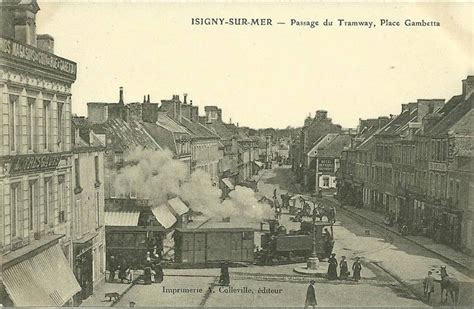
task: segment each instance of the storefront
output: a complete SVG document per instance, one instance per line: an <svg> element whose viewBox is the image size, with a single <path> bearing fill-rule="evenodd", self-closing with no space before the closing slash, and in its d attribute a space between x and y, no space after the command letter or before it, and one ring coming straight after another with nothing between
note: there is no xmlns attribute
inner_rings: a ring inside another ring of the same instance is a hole
<svg viewBox="0 0 474 309"><path fill-rule="evenodd" d="M10 304L19 307L35 306L36 307L60 307L66 305L72 305L72 299L75 294L81 291L81 287L78 283L58 242L59 237L55 234L56 239L45 243L47 237L43 238L37 249L26 253L19 249L12 255L7 255L3 257L2 270L3 283L9 299L3 304Z"/></svg>

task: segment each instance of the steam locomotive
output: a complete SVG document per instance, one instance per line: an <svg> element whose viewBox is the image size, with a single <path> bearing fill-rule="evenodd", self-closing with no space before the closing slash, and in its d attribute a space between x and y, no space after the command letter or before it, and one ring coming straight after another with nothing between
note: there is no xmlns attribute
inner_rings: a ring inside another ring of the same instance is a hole
<svg viewBox="0 0 474 309"><path fill-rule="evenodd" d="M258 265L274 265L296 263L305 261L312 254L313 248L313 236L315 236L316 242L316 254L320 260L328 258L332 252L334 245L333 222L315 221L313 231L313 222L301 222L300 229L296 231L292 231L288 232L284 226L279 224L279 220L268 220L269 230L261 235L261 245L262 249L256 252L256 260ZM264 221L261 225L261 231L263 232Z"/></svg>

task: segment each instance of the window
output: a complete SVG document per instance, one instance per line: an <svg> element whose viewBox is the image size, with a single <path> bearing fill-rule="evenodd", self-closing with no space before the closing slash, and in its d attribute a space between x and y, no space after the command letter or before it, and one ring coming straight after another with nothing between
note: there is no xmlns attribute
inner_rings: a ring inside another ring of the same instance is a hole
<svg viewBox="0 0 474 309"><path fill-rule="evenodd" d="M51 142L50 143L51 135L51 125L50 110L51 106L50 101L43 101L43 113L42 117L43 133L43 139L44 149L51 150L50 146Z"/></svg>
<svg viewBox="0 0 474 309"><path fill-rule="evenodd" d="M76 234L75 236L78 237L82 236L82 226L87 229L87 218L83 213L82 204L81 199L76 199L75 204L75 218L74 222Z"/></svg>
<svg viewBox="0 0 474 309"><path fill-rule="evenodd" d="M30 181L29 183L28 198L28 211L29 229L30 231L34 229L34 221L36 204L36 181Z"/></svg>
<svg viewBox="0 0 474 309"><path fill-rule="evenodd" d="M10 196L11 228L11 238L19 236L19 217L20 213L19 208L21 211L20 198L20 184L18 183L16 184L12 184L10 190Z"/></svg>
<svg viewBox="0 0 474 309"><path fill-rule="evenodd" d="M58 145L62 151L64 148L64 143L63 139L64 131L65 131L63 127L63 108L64 104L62 103L58 103L57 106L57 110L58 116L57 114L58 122L57 120L58 136Z"/></svg>
<svg viewBox="0 0 474 309"><path fill-rule="evenodd" d="M35 101L37 101L33 98L28 98L27 115L27 138L28 150L33 151L35 148L35 139L36 126L35 105Z"/></svg>
<svg viewBox="0 0 474 309"><path fill-rule="evenodd" d="M95 174L95 180L97 184L100 183L99 168L99 156L96 155L94 158Z"/></svg>
<svg viewBox="0 0 474 309"><path fill-rule="evenodd" d="M328 177L324 177L323 180L323 186L325 187L329 187L329 178Z"/></svg>
<svg viewBox="0 0 474 309"><path fill-rule="evenodd" d="M49 221L49 214L51 210L52 194L51 182L51 178L45 178L44 183L44 193L43 197L44 201L44 224L47 225Z"/></svg>
<svg viewBox="0 0 474 309"><path fill-rule="evenodd" d="M95 206L96 212L96 226L97 228L101 226L100 217L100 196L99 192L96 192L96 197Z"/></svg>
<svg viewBox="0 0 474 309"><path fill-rule="evenodd" d="M75 158L74 160L75 174L75 188L79 188L81 187L80 182L80 163L79 158Z"/></svg>
<svg viewBox="0 0 474 309"><path fill-rule="evenodd" d="M19 117L18 96L10 95L9 114L9 134L10 150L13 151L18 151L19 141L19 136L20 128Z"/></svg>
<svg viewBox="0 0 474 309"><path fill-rule="evenodd" d="M103 245L100 245L99 248L99 271L100 273L104 273L104 260L103 256L104 254L104 250Z"/></svg>
<svg viewBox="0 0 474 309"><path fill-rule="evenodd" d="M64 176L58 176L58 219L59 223L62 223L66 221L65 204L64 206L65 198L65 185Z"/></svg>
<svg viewBox="0 0 474 309"><path fill-rule="evenodd" d="M117 164L122 164L123 162L123 153L121 152L115 152L114 162Z"/></svg>

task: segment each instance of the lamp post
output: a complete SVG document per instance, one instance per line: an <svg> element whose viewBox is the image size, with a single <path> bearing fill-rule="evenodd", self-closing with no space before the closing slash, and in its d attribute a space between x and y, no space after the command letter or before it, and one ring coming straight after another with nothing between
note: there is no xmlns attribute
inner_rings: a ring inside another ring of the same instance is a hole
<svg viewBox="0 0 474 309"><path fill-rule="evenodd" d="M317 256L317 247L316 228L315 224L316 220L316 211L315 213L316 207L316 203L314 203L312 217L312 253L307 262L307 269L316 270L318 269L319 265L319 260Z"/></svg>

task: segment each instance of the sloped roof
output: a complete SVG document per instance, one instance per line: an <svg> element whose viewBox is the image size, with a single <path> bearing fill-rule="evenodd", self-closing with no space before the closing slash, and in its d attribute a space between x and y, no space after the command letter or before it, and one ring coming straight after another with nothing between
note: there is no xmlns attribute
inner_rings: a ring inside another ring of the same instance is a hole
<svg viewBox="0 0 474 309"><path fill-rule="evenodd" d="M130 149L137 147L142 147L146 149L161 149L160 145L149 135L143 125L137 121L131 120L127 122L121 119L110 119L103 123L92 125L92 128L95 133L101 134L105 134L107 143L106 147L123 150Z"/></svg>
<svg viewBox="0 0 474 309"><path fill-rule="evenodd" d="M215 139L219 138L219 136L203 125L199 123L193 122L187 118L186 117L182 117L182 119L181 123L190 133L196 137L205 138L215 138Z"/></svg>
<svg viewBox="0 0 474 309"><path fill-rule="evenodd" d="M351 136L347 134L339 134L326 145L323 149L319 150L318 151L318 156L331 157L335 157L340 156L344 148L350 145L351 141Z"/></svg>
<svg viewBox="0 0 474 309"><path fill-rule="evenodd" d="M159 112L158 115L158 119L157 123L163 127L164 128L174 133L188 133L188 131L181 125L168 116L167 114L163 112Z"/></svg>
<svg viewBox="0 0 474 309"><path fill-rule="evenodd" d="M382 128L382 129L377 132L377 134L382 136L391 135L398 135L404 132L408 127L408 123L417 120L417 108L414 108L412 111L408 110L403 111L401 114L396 117Z"/></svg>
<svg viewBox="0 0 474 309"><path fill-rule="evenodd" d="M163 148L167 148L171 151L176 154L177 149L176 148L175 140L172 132L166 129L159 125L151 123L146 123L146 121L143 125L147 131L155 141L157 141Z"/></svg>
<svg viewBox="0 0 474 309"><path fill-rule="evenodd" d="M234 131L229 128L228 128L226 124L221 122L215 122L211 123L206 123L205 126L220 137L223 140L231 140L234 136Z"/></svg>
<svg viewBox="0 0 474 309"><path fill-rule="evenodd" d="M307 153L310 156L315 156L317 151L319 154L319 150L321 150L340 134L336 133L329 133L325 135L320 137L313 145Z"/></svg>
<svg viewBox="0 0 474 309"><path fill-rule="evenodd" d="M450 129L457 133L472 133L473 127L473 117L472 108L474 99L472 95L468 100L463 100L457 97L453 98L451 103L449 107L441 109L440 112L442 114L442 118L432 127L427 130L426 134L430 136L440 135L447 134Z"/></svg>

